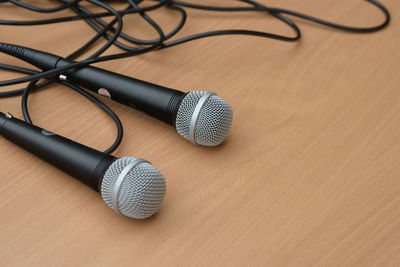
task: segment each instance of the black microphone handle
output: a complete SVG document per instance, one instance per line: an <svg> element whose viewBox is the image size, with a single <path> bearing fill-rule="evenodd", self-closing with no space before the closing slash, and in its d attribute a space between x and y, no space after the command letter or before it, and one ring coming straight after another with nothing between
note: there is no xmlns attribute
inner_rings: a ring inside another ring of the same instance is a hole
<svg viewBox="0 0 400 267"><path fill-rule="evenodd" d="M89 66L69 71L65 73L66 79L80 85L89 90L102 95L109 97L113 100L139 110L169 124L174 126L177 112L178 112L179 105L185 94L183 92L161 86L122 75L96 67ZM61 58L57 63L57 67L61 67L72 63Z"/></svg>
<svg viewBox="0 0 400 267"><path fill-rule="evenodd" d="M168 88L122 75L95 67L88 66L68 71L65 73L66 79L80 85L93 92L111 97L111 99L144 112L154 117L171 125L175 126L176 115L181 101L184 97L185 93L180 91ZM48 70L68 65L74 63L58 56L45 52L6 43L0 43L0 51L21 59L43 70Z"/></svg>
<svg viewBox="0 0 400 267"><path fill-rule="evenodd" d="M97 191L100 191L101 182L104 174L116 158L106 154L50 132L15 118L8 114L6 115L0 112L0 135L17 145L28 151L67 173Z"/></svg>

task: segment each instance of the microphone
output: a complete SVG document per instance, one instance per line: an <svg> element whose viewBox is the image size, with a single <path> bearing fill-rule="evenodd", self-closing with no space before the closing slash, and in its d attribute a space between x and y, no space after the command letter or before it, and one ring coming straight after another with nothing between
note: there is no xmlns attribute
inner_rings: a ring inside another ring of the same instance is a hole
<svg viewBox="0 0 400 267"><path fill-rule="evenodd" d="M118 102L142 111L147 114L175 127L179 134L192 143L207 146L215 146L221 144L226 138L231 127L233 116L232 109L228 102L211 92L197 91L186 93L129 77L99 68L90 66L80 68L68 71L59 76L63 80L68 80L80 85L91 91L110 98ZM10 44L0 43L0 51L19 58L43 70L48 70L65 66L74 63L55 55L44 52Z"/></svg>
<svg viewBox="0 0 400 267"><path fill-rule="evenodd" d="M158 169L145 160L129 157L119 158L119 159L60 136L15 118L9 114L4 114L0 112L0 135L62 170L100 193L106 204L119 214L136 219L142 219L147 218L154 214L160 207L165 195L166 189L166 184L163 176Z"/></svg>

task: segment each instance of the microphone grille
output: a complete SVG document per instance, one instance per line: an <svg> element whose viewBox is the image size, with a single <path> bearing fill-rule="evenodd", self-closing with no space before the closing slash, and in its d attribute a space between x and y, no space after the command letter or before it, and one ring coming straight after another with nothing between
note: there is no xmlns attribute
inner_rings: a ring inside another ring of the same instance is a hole
<svg viewBox="0 0 400 267"><path fill-rule="evenodd" d="M192 91L185 96L179 107L176 119L176 129L184 138L196 144L207 146L215 146L220 144L224 141L228 134L232 123L233 115L232 109L228 102L214 94L202 91Z"/></svg>
<svg viewBox="0 0 400 267"><path fill-rule="evenodd" d="M143 160L129 157L126 157L115 160L106 172L102 181L101 190L101 194L103 199L109 207L113 208L116 212L129 217L138 219L142 219L152 216L159 208L164 198L166 190L166 184L163 176L160 171L148 162Z"/></svg>

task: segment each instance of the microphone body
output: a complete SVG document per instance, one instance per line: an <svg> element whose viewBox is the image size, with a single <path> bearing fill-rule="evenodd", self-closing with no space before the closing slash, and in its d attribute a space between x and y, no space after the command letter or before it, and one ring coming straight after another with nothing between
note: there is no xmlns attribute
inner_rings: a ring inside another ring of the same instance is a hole
<svg viewBox="0 0 400 267"><path fill-rule="evenodd" d="M67 80L82 86L91 91L110 98L121 103L143 112L169 124L174 125L177 111L180 103L185 94L180 91L164 87L136 79L99 68L90 66L79 68L65 72L63 76ZM23 47L0 43L0 51L4 52L19 58L43 70L49 70L65 66L74 63L58 56L45 52Z"/></svg>
<svg viewBox="0 0 400 267"><path fill-rule="evenodd" d="M67 173L97 191L101 193L102 197L106 204L119 214L129 217L139 219L147 218L154 214L160 207L165 195L166 189L166 184L163 175L152 165L148 162L142 159L128 157L120 158L119 159L83 145L12 117L10 114L5 115L0 112L0 135L19 146Z"/></svg>
<svg viewBox="0 0 400 267"><path fill-rule="evenodd" d="M213 93L200 91L194 91L187 93L132 78L99 68L90 66L86 66L81 68L70 70L60 75L60 79L68 80L80 85L91 91L110 98L118 102L139 110L171 125L175 127L179 134L192 143L207 146L215 146L221 144L227 136L232 123L233 115L231 106L224 100ZM71 64L72 62L55 55L40 51L4 43L0 43L0 51L19 58L44 70L48 70L65 66Z"/></svg>
<svg viewBox="0 0 400 267"><path fill-rule="evenodd" d="M82 86L91 91L110 98L113 100L141 111L168 124L174 125L180 102L186 93L179 91L136 79L99 68L90 66L70 71L65 73L66 79ZM57 62L56 67L62 67L71 64L72 62L62 59Z"/></svg>
<svg viewBox="0 0 400 267"><path fill-rule="evenodd" d="M97 191L100 191L101 179L108 168L117 158L78 143L17 119L8 114L6 115L0 113L0 134L5 138L49 163L58 168Z"/></svg>

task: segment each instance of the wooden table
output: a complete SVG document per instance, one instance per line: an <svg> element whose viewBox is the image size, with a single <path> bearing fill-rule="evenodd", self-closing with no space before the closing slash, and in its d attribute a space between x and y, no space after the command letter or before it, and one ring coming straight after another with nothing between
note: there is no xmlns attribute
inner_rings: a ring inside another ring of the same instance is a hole
<svg viewBox="0 0 400 267"><path fill-rule="evenodd" d="M127 107L105 100L120 117L125 127L125 139L115 155L119 157L128 155L146 158L161 170L167 180L167 194L161 210L153 218L142 221L120 217L104 204L99 195L60 171L1 138L0 169L0 260L2 266L328 266L400 266L400 29L398 20L400 1L382 0L390 9L394 18L390 27L379 33L364 35L340 32L295 19L301 27L304 39L294 44L253 37L228 36L202 40L177 47L132 58L97 64L101 67L138 78L185 91L197 89L214 91L231 103L234 110L234 123L228 139L222 146L211 148L194 146L179 136L174 129ZM29 104L34 122L39 126L101 150L109 146L116 134L112 121L92 104L63 86L55 85L32 95ZM64 24L32 27L0 27L2 41L28 46L65 56L93 36L93 32L83 21ZM381 13L363 1L293 0L263 2L308 13L349 25L367 26L377 24L383 20ZM292 34L287 27L269 16L251 13L229 14L203 12L190 10L187 25L180 36L212 29L229 28L261 29L279 33ZM38 15L1 3L0 18L38 19ZM155 36L139 18L130 17L125 24L127 31L143 37ZM21 118L20 97L0 99L0 110ZM152 13L164 25L173 25L177 21L176 14L165 10ZM8 56L0 55L0 63L25 64ZM15 73L0 71L1 80L19 77Z"/></svg>

